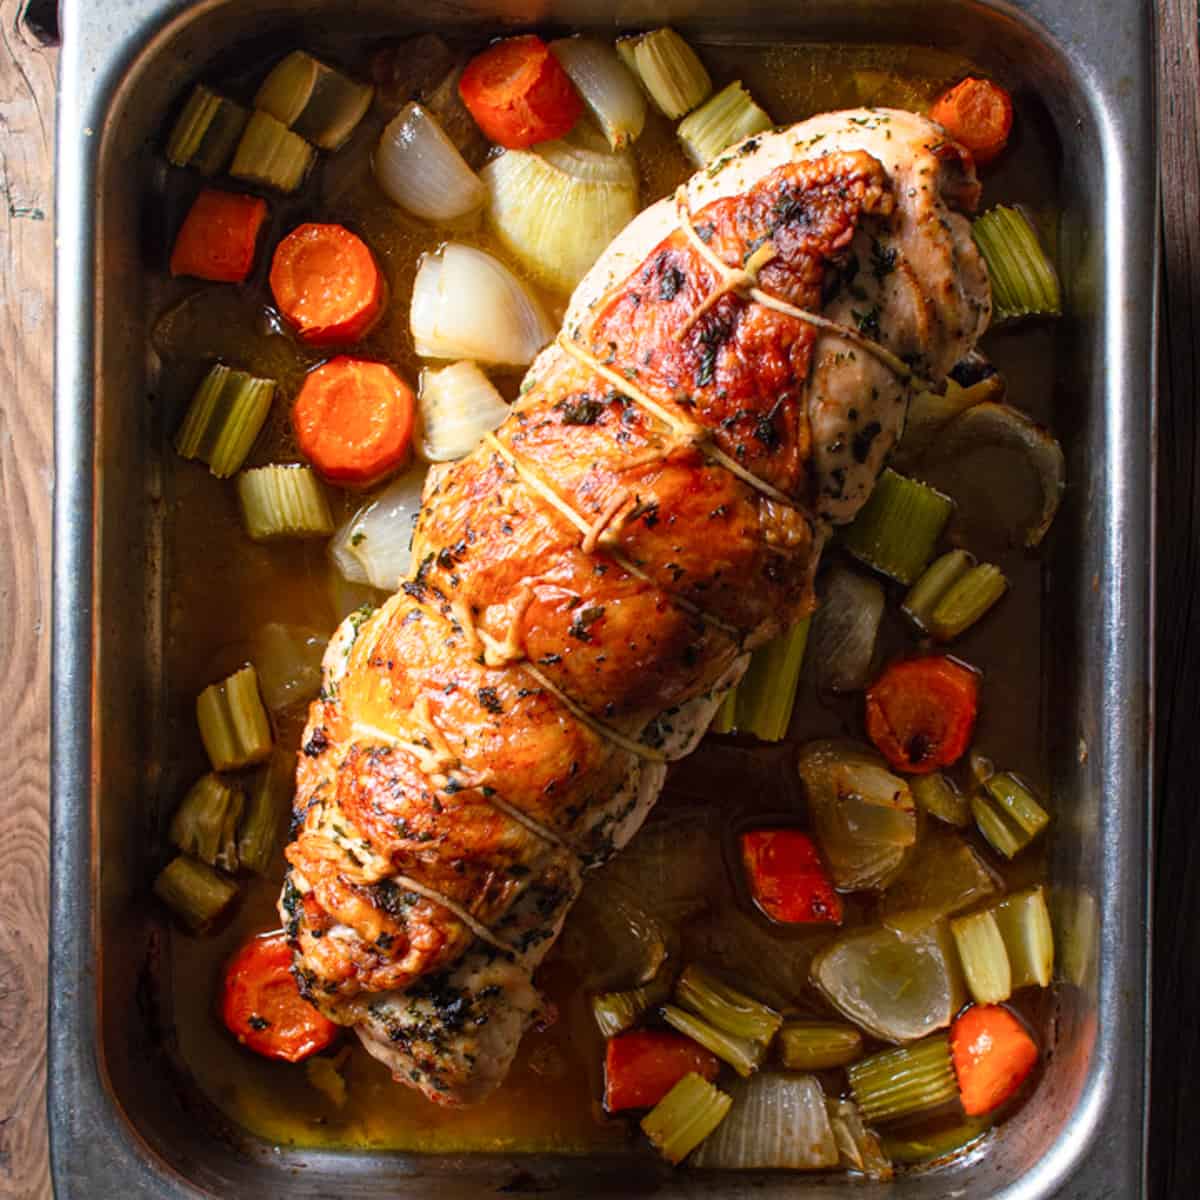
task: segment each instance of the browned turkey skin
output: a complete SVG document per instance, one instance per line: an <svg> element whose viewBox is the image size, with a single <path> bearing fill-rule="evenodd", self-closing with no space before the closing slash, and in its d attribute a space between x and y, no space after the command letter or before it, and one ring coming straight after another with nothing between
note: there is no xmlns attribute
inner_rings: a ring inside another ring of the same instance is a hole
<svg viewBox="0 0 1200 1200"><path fill-rule="evenodd" d="M681 213L679 225L567 326L558 346L542 355L505 424L469 457L431 477L414 542L414 575L375 615L347 622L331 645L322 695L312 706L298 771L295 828L281 909L297 950L297 974L306 995L333 1019L352 1026L401 1079L446 1104L478 1100L502 1079L520 1036L541 1010L530 979L581 886L582 869L603 860L632 836L660 789L667 760L690 750L750 649L809 612L826 520L853 472L815 468L814 421L831 401L813 390L835 354L865 360L863 412L847 462L871 479L899 430L912 370L943 371L941 362L898 354L913 323L884 273L863 293L875 316L831 331L818 317L845 280L858 236L891 229L903 245L893 179L879 156L837 146L818 156L783 162L746 189ZM880 324L891 296L895 331Z"/></svg>

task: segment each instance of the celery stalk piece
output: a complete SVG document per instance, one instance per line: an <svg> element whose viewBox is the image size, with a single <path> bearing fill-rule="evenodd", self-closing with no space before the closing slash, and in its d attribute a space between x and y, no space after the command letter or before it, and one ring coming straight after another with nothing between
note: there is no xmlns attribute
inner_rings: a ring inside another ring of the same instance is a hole
<svg viewBox="0 0 1200 1200"><path fill-rule="evenodd" d="M300 185L315 159L315 151L306 141L265 111L255 111L250 117L240 138L229 173L232 177L290 193Z"/></svg>
<svg viewBox="0 0 1200 1200"><path fill-rule="evenodd" d="M171 842L179 849L210 866L217 866L230 873L238 871L239 861L236 833L243 812L244 798L241 789L210 773L204 776L194 784L178 807L172 821L169 834Z"/></svg>
<svg viewBox="0 0 1200 1200"><path fill-rule="evenodd" d="M781 636L754 651L750 664L737 689L734 727L741 732L751 734L763 741L780 741L786 736L790 723L811 620L806 617Z"/></svg>
<svg viewBox="0 0 1200 1200"><path fill-rule="evenodd" d="M619 40L616 45L618 53L637 76L656 107L667 117L674 120L684 116L703 101L712 92L712 83L707 71L687 42L672 29L665 27L645 34Z"/></svg>
<svg viewBox="0 0 1200 1200"><path fill-rule="evenodd" d="M1012 978L1008 955L995 918L990 910L952 919L951 926L967 985L975 1001L980 1004L998 1004L1010 997L1012 989Z"/></svg>
<svg viewBox="0 0 1200 1200"><path fill-rule="evenodd" d="M357 82L301 51L294 51L279 62L265 78L254 98L254 108L268 113L285 126L324 150L336 150L347 140L369 108L374 88Z"/></svg>
<svg viewBox="0 0 1200 1200"><path fill-rule="evenodd" d="M1033 985L1045 988L1051 984L1054 962L1054 942L1051 922L1043 886L1039 885L1013 894L998 903L991 909L1009 958L1013 990Z"/></svg>
<svg viewBox="0 0 1200 1200"><path fill-rule="evenodd" d="M676 984L674 998L676 1002L724 1032L743 1039L767 1045L781 1026L782 1018L779 1013L725 983L703 967L693 963L683 971Z"/></svg>
<svg viewBox="0 0 1200 1200"><path fill-rule="evenodd" d="M974 564L974 559L967 551L956 549L943 554L925 569L904 600L902 610L921 631L928 632L930 628L930 619L938 604L963 575L967 573Z"/></svg>
<svg viewBox="0 0 1200 1200"><path fill-rule="evenodd" d="M865 564L902 583L911 585L922 573L953 510L953 500L930 487L885 468L869 498L853 522L842 531L842 542L847 550Z"/></svg>
<svg viewBox="0 0 1200 1200"><path fill-rule="evenodd" d="M656 1149L673 1165L680 1162L715 1130L728 1113L732 1103L731 1098L695 1073L689 1073L680 1080L642 1120L641 1127Z"/></svg>
<svg viewBox="0 0 1200 1200"><path fill-rule="evenodd" d="M939 1033L909 1045L871 1055L847 1068L851 1090L866 1123L883 1123L919 1113L931 1112L958 1099L958 1086L951 1060L948 1035Z"/></svg>
<svg viewBox="0 0 1200 1200"><path fill-rule="evenodd" d="M698 167L708 166L727 148L753 135L773 128L771 118L757 104L739 81L735 81L711 97L687 116L678 127L677 133L690 160Z"/></svg>
<svg viewBox="0 0 1200 1200"><path fill-rule="evenodd" d="M228 162L248 118L248 113L243 107L201 85L196 85L171 132L166 149L167 159L175 166L193 166L207 177L222 170Z"/></svg>
<svg viewBox="0 0 1200 1200"><path fill-rule="evenodd" d="M213 922L228 906L238 894L237 884L206 865L184 855L179 855L164 868L155 881L153 888L155 894L183 920L194 932L200 932Z"/></svg>
<svg viewBox="0 0 1200 1200"><path fill-rule="evenodd" d="M925 775L912 777L908 782L913 796L918 806L932 816L954 827L963 828L970 824L971 815L969 802L952 781L939 771Z"/></svg>
<svg viewBox="0 0 1200 1200"><path fill-rule="evenodd" d="M941 642L952 640L978 621L1002 598L1008 588L1008 581L998 567L989 563L981 563L971 568L955 581L939 600L930 615L928 626L934 637Z"/></svg>
<svg viewBox="0 0 1200 1200"><path fill-rule="evenodd" d="M1033 315L1059 315L1061 311L1061 290L1055 268L1041 246L1036 230L1021 210L1007 206L997 206L974 221L972 228L973 237L986 263L991 281L993 318L998 321Z"/></svg>
<svg viewBox="0 0 1200 1200"><path fill-rule="evenodd" d="M729 1063L742 1077L749 1077L761 1064L765 1056L766 1044L735 1036L719 1029L691 1013L673 1005L665 1004L660 1009L663 1018L671 1027L705 1047L724 1061Z"/></svg>
<svg viewBox="0 0 1200 1200"><path fill-rule="evenodd" d="M227 478L241 467L268 415L276 385L274 380L257 378L245 372L217 363L209 371L194 396L176 439L175 447L182 458L203 460L217 478Z"/></svg>
<svg viewBox="0 0 1200 1200"><path fill-rule="evenodd" d="M671 991L666 973L661 972L653 980L632 990L594 994L590 999L593 1016L602 1035L608 1039L632 1028L649 1009L663 1002Z"/></svg>
<svg viewBox="0 0 1200 1200"><path fill-rule="evenodd" d="M993 1117L989 1115L981 1117L966 1117L949 1128L930 1133L910 1134L889 1134L883 1138L882 1149L892 1161L907 1165L913 1165L948 1156L961 1150L980 1140L993 1125Z"/></svg>
<svg viewBox="0 0 1200 1200"><path fill-rule="evenodd" d="M1026 786L1008 772L989 775L971 799L972 812L980 831L993 848L1010 859L1030 844L1049 822L1049 815L1040 805Z"/></svg>
<svg viewBox="0 0 1200 1200"><path fill-rule="evenodd" d="M852 1025L834 1022L797 1021L784 1023L778 1037L780 1061L790 1070L813 1071L845 1066L861 1057L863 1048L863 1034Z"/></svg>
<svg viewBox="0 0 1200 1200"><path fill-rule="evenodd" d="M197 719L204 744L215 771L237 769L265 760L270 755L273 743L269 721L259 693L256 671L248 664L224 680L205 689L197 699Z"/></svg>
<svg viewBox="0 0 1200 1200"><path fill-rule="evenodd" d="M273 464L241 472L237 480L237 489L244 526L249 537L254 541L330 536L334 531L334 523L322 485L310 467L297 464Z"/></svg>
<svg viewBox="0 0 1200 1200"><path fill-rule="evenodd" d="M262 768L249 787L246 805L238 836L238 854L243 868L260 875L267 873L276 848L283 810L281 782L274 759Z"/></svg>

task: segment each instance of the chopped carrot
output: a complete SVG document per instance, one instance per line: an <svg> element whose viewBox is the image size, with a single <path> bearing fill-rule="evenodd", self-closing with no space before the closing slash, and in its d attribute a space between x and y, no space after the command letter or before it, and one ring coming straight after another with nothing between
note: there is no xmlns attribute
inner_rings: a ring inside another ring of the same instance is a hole
<svg viewBox="0 0 1200 1200"><path fill-rule="evenodd" d="M952 1055L964 1111L970 1116L981 1116L994 1110L1015 1094L1029 1075L1038 1060L1037 1046L1025 1028L1008 1009L994 1005L972 1005L953 1022L950 1036Z"/></svg>
<svg viewBox="0 0 1200 1200"><path fill-rule="evenodd" d="M742 858L753 898L759 907L772 919L785 923L841 923L843 916L842 902L821 860L813 839L800 831L786 828L757 830L743 834L740 839Z"/></svg>
<svg viewBox="0 0 1200 1200"><path fill-rule="evenodd" d="M676 1033L634 1030L611 1039L607 1043L605 1066L605 1109L611 1113L626 1109L654 1107L686 1074L694 1072L711 1081L717 1076L720 1064L715 1055L690 1039Z"/></svg>
<svg viewBox="0 0 1200 1200"><path fill-rule="evenodd" d="M168 267L172 276L190 276L217 282L244 282L253 265L259 233L268 213L267 203L258 197L205 188L196 197L177 235Z"/></svg>
<svg viewBox="0 0 1200 1200"><path fill-rule="evenodd" d="M946 656L931 656L893 663L866 691L866 725L869 738L895 769L914 774L925 774L950 765L961 757L969 743L977 715L979 679L975 671Z"/></svg>
<svg viewBox="0 0 1200 1200"><path fill-rule="evenodd" d="M538 36L532 34L505 39L494 44L474 58L465 69L459 83L461 98L478 125L490 139L509 149L518 149L563 136L574 126L582 111L582 102L568 76L548 47Z"/></svg>
<svg viewBox="0 0 1200 1200"><path fill-rule="evenodd" d="M990 162L1002 152L1007 143L1013 120L1012 100L1007 90L990 80L968 77L939 97L930 110L931 118L943 126L952 137L972 152L977 164L982 165Z"/></svg>
<svg viewBox="0 0 1200 1200"><path fill-rule="evenodd" d="M270 286L279 310L305 343L324 345L344 345L362 338L379 317L384 306L385 288L382 274L366 243L341 225L306 223L291 231L276 247L270 274Z"/></svg>
<svg viewBox="0 0 1200 1200"><path fill-rule="evenodd" d="M222 1018L229 1031L246 1047L263 1056L295 1063L329 1046L340 1028L304 999L291 972L293 953L284 934L275 933L250 939L234 954L225 967L222 1000Z"/></svg>
<svg viewBox="0 0 1200 1200"><path fill-rule="evenodd" d="M308 374L293 407L291 417L300 450L328 481L352 487L369 487L406 463L411 447L416 403L412 389L386 364L342 356L330 360Z"/></svg>

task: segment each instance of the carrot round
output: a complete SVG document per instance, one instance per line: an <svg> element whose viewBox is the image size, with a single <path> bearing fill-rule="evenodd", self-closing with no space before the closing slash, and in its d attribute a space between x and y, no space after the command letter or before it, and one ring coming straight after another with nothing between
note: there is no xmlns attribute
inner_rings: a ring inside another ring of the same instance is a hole
<svg viewBox="0 0 1200 1200"><path fill-rule="evenodd" d="M743 834L740 839L742 857L752 895L758 906L771 918L782 923L841 923L843 916L842 902L821 860L812 837L798 830L784 828L756 830Z"/></svg>
<svg viewBox="0 0 1200 1200"><path fill-rule="evenodd" d="M1011 1012L1000 1006L972 1005L953 1022L950 1036L952 1056L964 1110L970 1116L981 1116L994 1110L1015 1094L1029 1075L1038 1060L1038 1049L1029 1033Z"/></svg>
<svg viewBox="0 0 1200 1200"><path fill-rule="evenodd" d="M983 165L997 157L1005 147L1012 127L1013 109L1011 98L1007 90L992 81L968 76L936 100L930 111L931 118L941 124L952 137L972 152L977 164Z"/></svg>
<svg viewBox="0 0 1200 1200"><path fill-rule="evenodd" d="M239 1042L260 1055L289 1062L297 1062L327 1047L337 1034L339 1027L320 1013L302 997L291 971L293 954L284 934L277 933L249 939L226 964L223 983L221 1010L224 1023Z"/></svg>
<svg viewBox="0 0 1200 1200"><path fill-rule="evenodd" d="M304 342L319 345L345 345L361 339L379 317L384 306L385 288L382 274L366 243L341 225L309 223L297 227L281 241L275 251L270 274L270 285L278 308Z"/></svg>
<svg viewBox="0 0 1200 1200"><path fill-rule="evenodd" d="M407 461L411 448L416 403L412 389L386 364L342 356L328 361L308 374L293 407L291 417L300 450L326 480L352 487L367 487L395 471Z"/></svg>
<svg viewBox="0 0 1200 1200"><path fill-rule="evenodd" d="M866 692L866 725L869 738L894 768L912 774L928 773L953 764L967 749L977 716L979 677L973 670L945 656L932 656L893 663Z"/></svg>
<svg viewBox="0 0 1200 1200"><path fill-rule="evenodd" d="M467 66L459 82L459 94L478 125L490 139L509 149L518 149L563 136L572 128L582 112L582 102L569 77L545 43L537 36L531 34L500 40L475 57Z"/></svg>
<svg viewBox="0 0 1200 1200"><path fill-rule="evenodd" d="M169 267L172 276L190 276L217 282L243 282L248 276L253 265L259 233L268 213L266 201L255 196L205 189L198 194L181 226L173 247Z"/></svg>
<svg viewBox="0 0 1200 1200"><path fill-rule="evenodd" d="M720 1064L715 1055L690 1039L676 1033L649 1031L635 1031L622 1034L607 1041L605 1064L605 1109L611 1113L632 1108L649 1108L657 1104L678 1081L693 1071L711 1082L717 1076Z"/></svg>

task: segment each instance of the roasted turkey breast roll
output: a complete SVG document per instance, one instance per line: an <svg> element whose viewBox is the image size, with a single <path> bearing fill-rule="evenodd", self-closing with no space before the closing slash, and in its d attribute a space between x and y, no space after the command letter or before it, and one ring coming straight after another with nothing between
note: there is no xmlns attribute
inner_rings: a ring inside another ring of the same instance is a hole
<svg viewBox="0 0 1200 1200"><path fill-rule="evenodd" d="M985 329L990 313L988 278L964 217L979 194L970 159L935 125L906 111L862 110L830 114L744 142L630 223L577 288L558 339L535 362L505 423L467 458L431 473L414 539L413 574L376 613L346 620L328 649L322 695L313 703L300 755L290 870L280 903L304 994L333 1020L354 1027L369 1050L432 1100L456 1105L481 1099L503 1079L523 1032L543 1013L532 978L591 868L632 838L659 794L669 762L691 751L752 650L812 610L814 573L830 526L853 518L901 431L912 386L937 386Z"/></svg>

